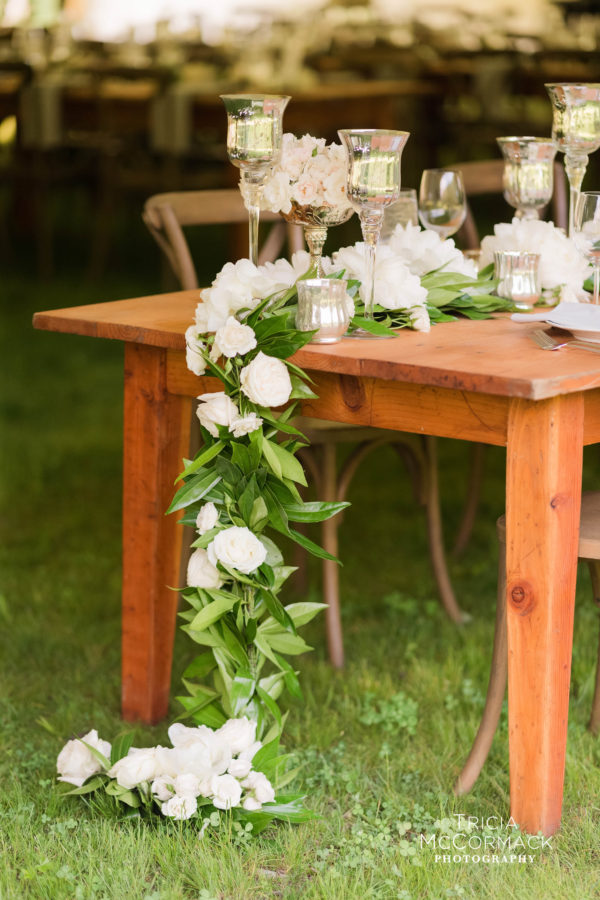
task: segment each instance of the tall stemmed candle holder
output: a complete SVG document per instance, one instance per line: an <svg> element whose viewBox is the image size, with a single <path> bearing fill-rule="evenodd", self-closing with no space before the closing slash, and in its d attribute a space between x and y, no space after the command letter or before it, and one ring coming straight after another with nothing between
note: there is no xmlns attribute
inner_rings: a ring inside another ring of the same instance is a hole
<svg viewBox="0 0 600 900"><path fill-rule="evenodd" d="M385 208L400 198L401 184L401 153L410 135L403 131L373 130L339 130L338 134L347 150L348 158L347 196L350 203L359 215L362 233L366 246L366 267L364 300L365 310L364 317L368 320L374 320L374 292L376 247L381 230ZM374 338L368 330L358 329L351 336L366 338Z"/></svg>
<svg viewBox="0 0 600 900"><path fill-rule="evenodd" d="M557 148L555 142L548 138L525 136L509 136L496 138L504 159L503 185L505 201L516 209L515 217L521 219L538 219L540 210L550 202L553 192L553 166Z"/></svg>
<svg viewBox="0 0 600 900"><path fill-rule="evenodd" d="M258 261L258 234L262 188L272 166L277 160L281 151L282 125L283 114L290 96L229 94L221 96L226 108L228 124L227 131L227 148L229 159L241 172L240 187L249 216L249 258L256 265Z"/></svg>
<svg viewBox="0 0 600 900"><path fill-rule="evenodd" d="M570 187L569 220L569 236L573 236L574 214L588 162L588 155L600 147L600 83L574 83L572 84L549 84L545 85L553 106L553 118L552 137L557 146L565 155L565 169Z"/></svg>

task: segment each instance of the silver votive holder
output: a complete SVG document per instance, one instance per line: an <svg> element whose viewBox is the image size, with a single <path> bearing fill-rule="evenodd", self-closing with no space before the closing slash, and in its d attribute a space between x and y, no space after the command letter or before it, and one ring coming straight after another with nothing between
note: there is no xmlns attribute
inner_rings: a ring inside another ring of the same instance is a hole
<svg viewBox="0 0 600 900"><path fill-rule="evenodd" d="M310 341L317 343L332 343L340 341L349 324L350 318L348 300L346 290L348 284L345 280L335 279L313 279L301 280L297 283L298 293L298 310L296 320L296 327L302 331L317 331Z"/></svg>
<svg viewBox="0 0 600 900"><path fill-rule="evenodd" d="M499 281L496 291L499 296L512 300L516 307L522 309L531 309L540 298L541 293L539 269L540 259L540 254L527 251L494 251L494 260L495 276Z"/></svg>

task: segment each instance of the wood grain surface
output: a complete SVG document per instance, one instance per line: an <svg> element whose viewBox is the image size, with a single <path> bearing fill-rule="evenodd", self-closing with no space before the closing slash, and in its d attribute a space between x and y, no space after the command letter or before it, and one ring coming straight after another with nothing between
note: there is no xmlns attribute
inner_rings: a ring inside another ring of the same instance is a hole
<svg viewBox="0 0 600 900"><path fill-rule="evenodd" d="M506 315L480 322L464 320L436 325L426 334L402 330L397 338L386 340L361 340L345 339L335 345L310 345L298 352L294 358L298 364L312 371L324 371L494 395L538 399L600 387L600 354L570 348L552 353L538 349L526 335L539 324L514 324ZM192 320L199 292L187 291L38 313L34 317L35 328L127 341L174 349L184 349L184 331Z"/></svg>

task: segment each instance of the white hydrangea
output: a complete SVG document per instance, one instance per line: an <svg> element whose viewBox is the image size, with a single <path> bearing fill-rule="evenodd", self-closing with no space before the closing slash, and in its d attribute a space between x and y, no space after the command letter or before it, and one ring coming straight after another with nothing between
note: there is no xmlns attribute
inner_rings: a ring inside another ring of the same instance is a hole
<svg viewBox="0 0 600 900"><path fill-rule="evenodd" d="M582 286L590 271L587 261L579 252L573 241L566 237L563 231L550 222L539 220L520 220L515 218L511 223L500 223L494 226L494 235L488 235L482 240L480 265L484 266L494 261L494 252L501 250L524 250L540 253L540 274L541 286L544 291L555 293L564 301L577 301L585 298Z"/></svg>
<svg viewBox="0 0 600 900"><path fill-rule="evenodd" d="M441 240L435 232L420 227L408 222L405 226L397 224L388 241L388 246L409 269L411 273L420 277L428 273L441 268L449 272L453 272L475 278L477 274L477 267L473 261L466 258L456 246L452 239Z"/></svg>

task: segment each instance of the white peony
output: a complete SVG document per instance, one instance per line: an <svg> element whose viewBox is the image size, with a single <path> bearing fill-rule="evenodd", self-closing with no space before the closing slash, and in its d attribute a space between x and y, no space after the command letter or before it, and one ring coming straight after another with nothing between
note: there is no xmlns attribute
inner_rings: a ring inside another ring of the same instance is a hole
<svg viewBox="0 0 600 900"><path fill-rule="evenodd" d="M171 725L168 730L168 735L173 747L177 748L188 747L198 743L208 747L214 739L215 732L207 726L203 725L192 727L186 726L181 723L177 722Z"/></svg>
<svg viewBox="0 0 600 900"><path fill-rule="evenodd" d="M213 804L216 808L226 810L240 805L242 790L239 781L231 775L226 774L213 776L210 783L210 789Z"/></svg>
<svg viewBox="0 0 600 900"><path fill-rule="evenodd" d="M209 558L206 550L198 547L190 556L187 569L187 585L190 587L205 588L205 589L218 588L222 585L223 580L221 575Z"/></svg>
<svg viewBox="0 0 600 900"><path fill-rule="evenodd" d="M99 738L97 730L93 729L82 738L68 741L59 753L57 760L57 771L59 775L58 780L81 787L87 778L102 771L102 766L99 761L82 741L95 748L108 759L110 759L111 747L110 743Z"/></svg>
<svg viewBox="0 0 600 900"><path fill-rule="evenodd" d="M307 272L310 267L310 254L304 250L299 250L292 255L291 262L283 258L278 259L274 262L267 262L258 268L271 282L279 290L287 289L293 286L299 278Z"/></svg>
<svg viewBox="0 0 600 900"><path fill-rule="evenodd" d="M204 344L199 340L197 326L194 324L188 327L185 332L186 348L186 362L187 366L194 374L199 376L203 374L206 369L207 364L202 352L205 348Z"/></svg>
<svg viewBox="0 0 600 900"><path fill-rule="evenodd" d="M270 782L262 772L255 771L251 771L247 777L241 783L244 788L252 792L252 794L258 802L263 803L272 802L275 798L275 792Z"/></svg>
<svg viewBox="0 0 600 900"><path fill-rule="evenodd" d="M428 273L441 268L446 271L460 274L473 278L477 278L477 267L473 261L466 258L456 246L452 239L441 240L435 232L425 229L408 222L405 226L397 225L389 239L388 246L409 269L411 273L420 277Z"/></svg>
<svg viewBox="0 0 600 900"><path fill-rule="evenodd" d="M239 355L243 355L256 347L257 343L255 334L252 328L239 322L234 316L229 316L225 324L216 331L214 345L219 354L229 358Z"/></svg>
<svg viewBox="0 0 600 900"><path fill-rule="evenodd" d="M196 528L200 535L202 535L215 527L219 519L219 513L214 503L212 502L208 502L202 506L196 518Z"/></svg>
<svg viewBox="0 0 600 900"><path fill-rule="evenodd" d="M192 817L197 811L197 801L195 797L187 796L179 796L175 795L161 806L161 811L164 816L172 818L176 820L186 820Z"/></svg>
<svg viewBox="0 0 600 900"><path fill-rule="evenodd" d="M494 226L494 235L488 235L482 239L480 265L484 266L494 261L494 252L500 250L526 250L540 254L540 278L542 290L556 292L566 301L582 299L582 286L589 273L587 261L580 255L573 241L566 237L563 231L550 222L538 220L519 220L515 218L511 223L500 223Z"/></svg>
<svg viewBox="0 0 600 900"><path fill-rule="evenodd" d="M248 719L245 715L242 717L229 719L224 725L220 727L216 733L224 740L228 743L231 749L232 756L239 754L248 749L254 744L257 725L256 721Z"/></svg>
<svg viewBox="0 0 600 900"><path fill-rule="evenodd" d="M251 363L241 370L240 381L243 393L254 403L260 406L271 407L278 407L288 401L292 391L292 385L287 367L283 361L274 357L269 357L260 351Z"/></svg>
<svg viewBox="0 0 600 900"><path fill-rule="evenodd" d="M251 767L251 762L243 759L233 759L228 768L227 772L238 779L245 778L250 773Z"/></svg>
<svg viewBox="0 0 600 900"><path fill-rule="evenodd" d="M201 780L201 792L205 794L207 781L214 775L219 775L226 772L232 759L232 753L228 743L213 732L211 738L206 741L197 741L193 743L175 748L173 752L177 775L182 774L191 774L196 776Z"/></svg>
<svg viewBox="0 0 600 900"><path fill-rule="evenodd" d="M242 804L243 808L248 811L258 811L262 808L262 804L252 795L247 795Z"/></svg>
<svg viewBox="0 0 600 900"><path fill-rule="evenodd" d="M263 419L258 417L256 413L252 412L242 417L239 417L232 422L229 429L235 437L241 437L254 431L260 428L263 423Z"/></svg>
<svg viewBox="0 0 600 900"><path fill-rule="evenodd" d="M378 246L376 258L374 290L375 304L391 310L424 306L427 295L426 289L422 287L418 276L412 274L408 268L387 245ZM360 295L364 302L366 295L365 281L367 272L366 245L363 241L341 249L333 256L333 270L338 272L343 269L346 277L361 280Z"/></svg>
<svg viewBox="0 0 600 900"><path fill-rule="evenodd" d="M258 751L262 747L262 743L260 741L256 741L246 749L242 750L239 754L239 759L242 760L252 761L254 757Z"/></svg>
<svg viewBox="0 0 600 900"><path fill-rule="evenodd" d="M208 559L215 567L218 561L228 568L237 570L244 574L248 574L254 571L265 561L267 554L264 544L247 527L232 526L218 533L207 548Z"/></svg>
<svg viewBox="0 0 600 900"><path fill-rule="evenodd" d="M165 774L165 762L169 759L164 751L169 749L158 746L149 748L131 748L127 756L117 761L108 772L109 776L116 779L118 784L124 788L131 789L143 782L153 782L159 776Z"/></svg>
<svg viewBox="0 0 600 900"><path fill-rule="evenodd" d="M231 424L239 415L239 411L235 403L222 391L220 392L206 393L197 397L200 403L197 409L197 416L202 426L207 429L213 437L218 437L218 425L224 426L228 428Z"/></svg>

